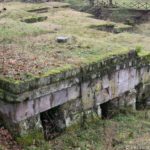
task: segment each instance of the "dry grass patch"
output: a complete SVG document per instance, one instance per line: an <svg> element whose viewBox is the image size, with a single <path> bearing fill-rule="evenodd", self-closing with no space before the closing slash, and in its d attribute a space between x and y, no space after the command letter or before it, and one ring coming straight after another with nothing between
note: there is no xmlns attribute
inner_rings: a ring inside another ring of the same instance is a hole
<svg viewBox="0 0 150 150"><path fill-rule="evenodd" d="M5 15L0 13L0 18L2 18L0 21L0 33L1 59L0 59L2 66L6 66L4 71L2 67L0 76L10 77L15 79L24 80L24 74L40 75L52 69L56 69L58 67L66 66L70 65L70 67L78 66L78 67L84 63L90 63L94 61L98 61L106 58L110 56L119 54L126 53L131 50L135 49L140 46L141 49L149 51L149 37L137 34L124 33L116 35L103 31L98 31L89 27L89 26L103 24L109 21L98 20L93 18L90 14L75 11L69 8L55 8L51 7L48 12L41 14L48 17L48 19L44 21L31 24L24 23L19 21L20 19L29 16L33 16L37 13L31 13L26 11L26 9L36 7L42 7L46 4L34 4L14 3L10 3L6 3L6 6L8 6L8 12L6 10ZM57 43L56 38L59 36L65 36L69 37L68 43ZM11 58L7 57L13 55L14 65L7 65ZM22 65L21 72L18 68L18 62ZM18 61L20 54L22 53L20 61ZM8 13L11 9L13 10L11 14ZM3 52L8 49L9 53ZM49 7L50 3L46 3ZM14 57L13 53L17 54ZM36 57L36 60L31 60ZM5 61L2 59L5 58Z"/></svg>

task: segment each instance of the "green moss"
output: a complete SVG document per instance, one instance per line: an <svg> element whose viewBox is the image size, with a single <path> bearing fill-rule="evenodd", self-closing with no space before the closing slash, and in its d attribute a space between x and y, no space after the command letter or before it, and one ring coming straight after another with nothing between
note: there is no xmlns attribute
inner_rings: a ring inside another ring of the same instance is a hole
<svg viewBox="0 0 150 150"><path fill-rule="evenodd" d="M3 99L4 97L4 92L1 88L0 90L0 99Z"/></svg>
<svg viewBox="0 0 150 150"><path fill-rule="evenodd" d="M102 31L99 31L88 27L103 25L110 26L114 26L113 22L104 21L91 18L91 15L82 12L78 12L68 8L62 8L56 11L50 10L44 15L48 16L46 21L40 23L30 24L18 21L18 19L29 18L35 17L35 14L24 11L27 8L35 7L36 6L32 4L16 3L6 3L8 6L8 10L12 11L12 15L9 11L5 13L0 14L2 18L0 21L0 46L8 48L12 46L12 50L16 55L13 57L17 56L22 55L27 65L28 72L27 74L25 69L19 76L19 80L14 80L18 78L16 71L13 75L9 74L5 76L1 75L0 82L0 88L16 94L20 93L37 88L42 84L43 87L48 80L48 84L61 80L65 79L70 73L70 77L73 71L79 73L81 69L86 71L86 68L88 68L94 64L99 64L102 62L107 60L107 66L100 70L98 67L94 69L100 71L109 69L113 70L112 66L118 63L122 60L128 60L129 58L118 60L111 66L112 63L110 62L109 58L114 57L118 57L131 51L136 49L139 44L142 48L140 53L137 51L142 59L148 58L149 44L149 37L136 34L132 33L128 33L114 34ZM70 37L68 42L63 44L57 43L56 38L61 35ZM115 23L115 27L118 26L121 28L121 24ZM12 69L16 69L9 67L11 73L13 73ZM37 7L42 7L44 6L39 4ZM71 13L72 17L69 17ZM35 58L37 60L32 60Z"/></svg>
<svg viewBox="0 0 150 150"><path fill-rule="evenodd" d="M136 49L135 49L138 54L142 52L142 47L141 46L137 46Z"/></svg>
<svg viewBox="0 0 150 150"><path fill-rule="evenodd" d="M101 74L104 74L109 72L111 73L115 68L116 70L116 65L122 65L125 63L129 64L128 63L129 60L135 59L135 61L139 59L140 58L141 59L140 63L134 65L137 65L137 67L140 67L143 63L148 64L150 56L148 52L139 51L137 47L137 49L132 55L134 55L129 57L129 54L125 52L121 52L111 53L110 54L102 57L98 56L96 56L97 53L93 56L87 54L86 58L84 61L83 65L79 66L81 67L76 67L69 64L66 64L66 65L62 67L58 67L55 69L50 70L45 73L36 76L32 74L26 74L26 78L24 81L20 81L12 80L8 78L1 78L0 81L1 83L0 88L4 90L5 90L5 93L8 93L8 95L4 97L9 101L15 100L16 101L18 100L16 96L9 93L20 94L26 91L30 91L34 89L60 81L71 77L78 76L82 73L82 76L84 76L84 79L91 77L91 73L92 75L95 71L96 75L98 69ZM8 92L6 92L7 89Z"/></svg>
<svg viewBox="0 0 150 150"><path fill-rule="evenodd" d="M40 131L32 131L30 134L24 135L20 137L16 137L18 138L16 139L18 143L19 143L24 146L29 146L35 143L36 144L40 146L40 144L44 141L44 137L42 132Z"/></svg>
<svg viewBox="0 0 150 150"><path fill-rule="evenodd" d="M31 134L27 134L20 137L17 137L16 140L25 150L34 150L32 149L37 150L50 150L51 148L51 144L50 146L49 142L45 141L44 136L42 131L36 131L34 130L29 133Z"/></svg>
<svg viewBox="0 0 150 150"><path fill-rule="evenodd" d="M128 32L133 30L133 27L129 25L119 25L114 28L114 32L117 33Z"/></svg>
<svg viewBox="0 0 150 150"><path fill-rule="evenodd" d="M17 97L14 95L12 94L10 93L19 94L21 93L30 90L32 90L37 87L41 85L39 85L40 80L46 80L47 77L49 82L49 77L51 77L51 81L55 82L59 80L63 80L65 78L65 74L64 76L61 76L61 78L55 76L57 75L68 72L70 70L72 70L72 66L68 64L69 65L63 66L65 67L58 68L48 71L45 73L38 76L35 76L31 74L27 74L26 76L27 76L25 81L16 80L12 80L12 78L0 78L0 94L0 98L2 97L3 100L7 99L9 101L13 101L13 100L17 101ZM48 84L50 83L44 82L44 84ZM11 94L12 95L12 99L11 96Z"/></svg>
<svg viewBox="0 0 150 150"><path fill-rule="evenodd" d="M12 93L2 89L0 89L0 100L7 101L7 102L10 101L8 102L20 101L18 99L18 95L14 94L12 94Z"/></svg>
<svg viewBox="0 0 150 150"><path fill-rule="evenodd" d="M55 69L50 70L43 74L42 77L45 77L50 75L54 75L64 72L68 71L73 68L72 67L70 64L66 64L65 66L61 67L59 67Z"/></svg>
<svg viewBox="0 0 150 150"><path fill-rule="evenodd" d="M134 29L133 28L132 26L119 23L109 22L104 22L98 25L91 25L90 28L91 28L104 31L115 33L121 33L127 31L125 32L129 31L128 32Z"/></svg>
<svg viewBox="0 0 150 150"><path fill-rule="evenodd" d="M35 17L31 17L25 18L20 21L24 22L29 23L41 22L47 19L47 16L37 16Z"/></svg>
<svg viewBox="0 0 150 150"><path fill-rule="evenodd" d="M145 57L146 58L150 56L150 52L148 51L138 51L139 58L140 57Z"/></svg>
<svg viewBox="0 0 150 150"><path fill-rule="evenodd" d="M114 31L115 23L111 22L105 22L103 23L102 23L98 25L91 25L90 28L103 31L109 32L113 32Z"/></svg>

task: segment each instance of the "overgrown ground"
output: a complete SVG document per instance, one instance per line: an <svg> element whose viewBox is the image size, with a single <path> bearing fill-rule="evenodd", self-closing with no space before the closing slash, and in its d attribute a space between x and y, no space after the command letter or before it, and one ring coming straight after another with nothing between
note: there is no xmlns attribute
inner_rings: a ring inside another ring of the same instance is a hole
<svg viewBox="0 0 150 150"><path fill-rule="evenodd" d="M20 149L29 150L127 150L142 150L140 149L149 150L150 148L150 112L148 111L138 111L136 112L132 111L128 111L122 110L119 114L112 119L108 120L102 120L98 118L94 118L94 119L87 122L86 122L85 126L81 128L81 126L80 125L76 125L71 127L65 131L62 135L55 139L54 140L45 142L42 135L37 133L31 133L31 135L17 140L19 142L19 146L15 142L11 142L10 138L5 138L6 140L9 139L9 142L6 143L4 140L0 139L0 142L2 146L2 150L13 149L13 147L9 147L9 143L14 143L14 150L22 150ZM0 137L1 137L2 133L1 131L0 133Z"/></svg>
<svg viewBox="0 0 150 150"><path fill-rule="evenodd" d="M93 18L92 19L92 15L86 13L78 12L69 8L64 8L58 3L31 4L25 3L13 2L5 3L1 9L4 7L8 10L0 12L0 66L1 70L0 77L4 77L11 78L18 80L22 80L26 79L29 75L37 75L39 76L46 72L57 69L62 68L70 68L78 66L100 60L104 59L109 56L121 54L137 48L148 52L150 45L150 37L138 34L131 33L127 33L115 34L106 32L91 28L92 25L96 26L109 23L109 21L98 20ZM21 21L28 18L35 18L39 16L46 16L49 18L43 22L31 23L27 23ZM49 7L49 12L40 14L28 12L28 10L40 7ZM61 44L56 41L57 36L65 36L69 37L69 41L67 43Z"/></svg>
<svg viewBox="0 0 150 150"><path fill-rule="evenodd" d="M146 22L148 23L144 23L140 25L137 25L135 32L139 34L149 36L150 38L150 22Z"/></svg>
<svg viewBox="0 0 150 150"><path fill-rule="evenodd" d="M7 3L0 6L1 11L4 6L8 10L0 12L0 77L12 78L18 80L22 80L26 79L28 75L40 75L50 70L54 70L57 68L69 68L78 66L95 61L101 60L113 55L117 55L122 53L126 53L131 50L136 49L149 53L150 49L149 23L143 24L137 27L136 33L128 33L126 32L118 34L114 34L109 32L101 31L90 27L93 26L99 26L103 24L110 24L110 21L106 21L94 19L92 15L75 11L69 8L65 8L56 3L38 4L32 4L15 2ZM74 149L79 150L101 150L110 149L123 150L126 148L133 150L134 146L141 147L146 150L150 150L149 138L150 140L150 116L144 110L139 112L130 112L132 113L123 112L119 114L111 120L106 120L96 119L92 120L86 124L85 128L80 128L80 126L74 126L70 128L55 140L49 142L45 142L42 135L38 133L31 133L31 135L23 138L24 139L17 139L19 145L13 140L8 132L2 128L0 131L0 143L2 146L0 149L12 149L11 145L14 145L14 150L19 149L21 144L22 149L35 150L49 150L47 149L62 150ZM46 21L29 24L22 22L23 19L35 17L36 18L38 16L48 16ZM48 6L50 10L46 13L40 14L28 12L27 10L42 7L46 7ZM69 37L69 41L66 43L57 43L56 38L63 35ZM118 26L122 26L122 24L118 24Z"/></svg>
<svg viewBox="0 0 150 150"><path fill-rule="evenodd" d="M139 150L141 145L141 149L145 149L146 150L150 149L149 138L150 140L150 124L149 119L148 112L141 111L139 112L131 112L129 113L125 111L122 111L122 112L110 120L94 120L86 124L86 128L85 129L81 128L72 128L70 129L60 137L54 141L52 141L52 149L75 149L88 150L86 149L93 150L124 150L126 149L133 150L135 146L137 150ZM53 143L57 143L56 145Z"/></svg>

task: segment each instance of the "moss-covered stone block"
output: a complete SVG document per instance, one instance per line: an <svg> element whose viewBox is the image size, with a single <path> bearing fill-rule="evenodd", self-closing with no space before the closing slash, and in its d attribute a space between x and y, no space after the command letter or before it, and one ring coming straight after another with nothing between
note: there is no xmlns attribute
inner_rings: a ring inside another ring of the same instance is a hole
<svg viewBox="0 0 150 150"><path fill-rule="evenodd" d="M133 26L127 25L123 25L121 26L116 26L114 29L114 33L118 33L127 32L133 31Z"/></svg>
<svg viewBox="0 0 150 150"><path fill-rule="evenodd" d="M46 16L36 16L38 17L33 17L25 18L20 21L24 22L29 23L41 22L47 20L48 17Z"/></svg>
<svg viewBox="0 0 150 150"><path fill-rule="evenodd" d="M43 7L39 8L31 9L27 10L28 12L37 13L44 13L48 12L49 8L50 7Z"/></svg>

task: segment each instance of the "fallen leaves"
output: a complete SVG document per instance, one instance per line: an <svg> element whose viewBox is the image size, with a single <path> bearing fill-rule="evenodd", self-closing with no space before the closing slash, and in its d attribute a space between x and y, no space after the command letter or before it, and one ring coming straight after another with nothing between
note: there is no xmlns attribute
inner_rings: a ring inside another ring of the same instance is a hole
<svg viewBox="0 0 150 150"><path fill-rule="evenodd" d="M0 128L0 144L2 148L2 150L22 150L21 146L18 145L18 144L13 138L7 129L6 130L3 126L1 127Z"/></svg>

